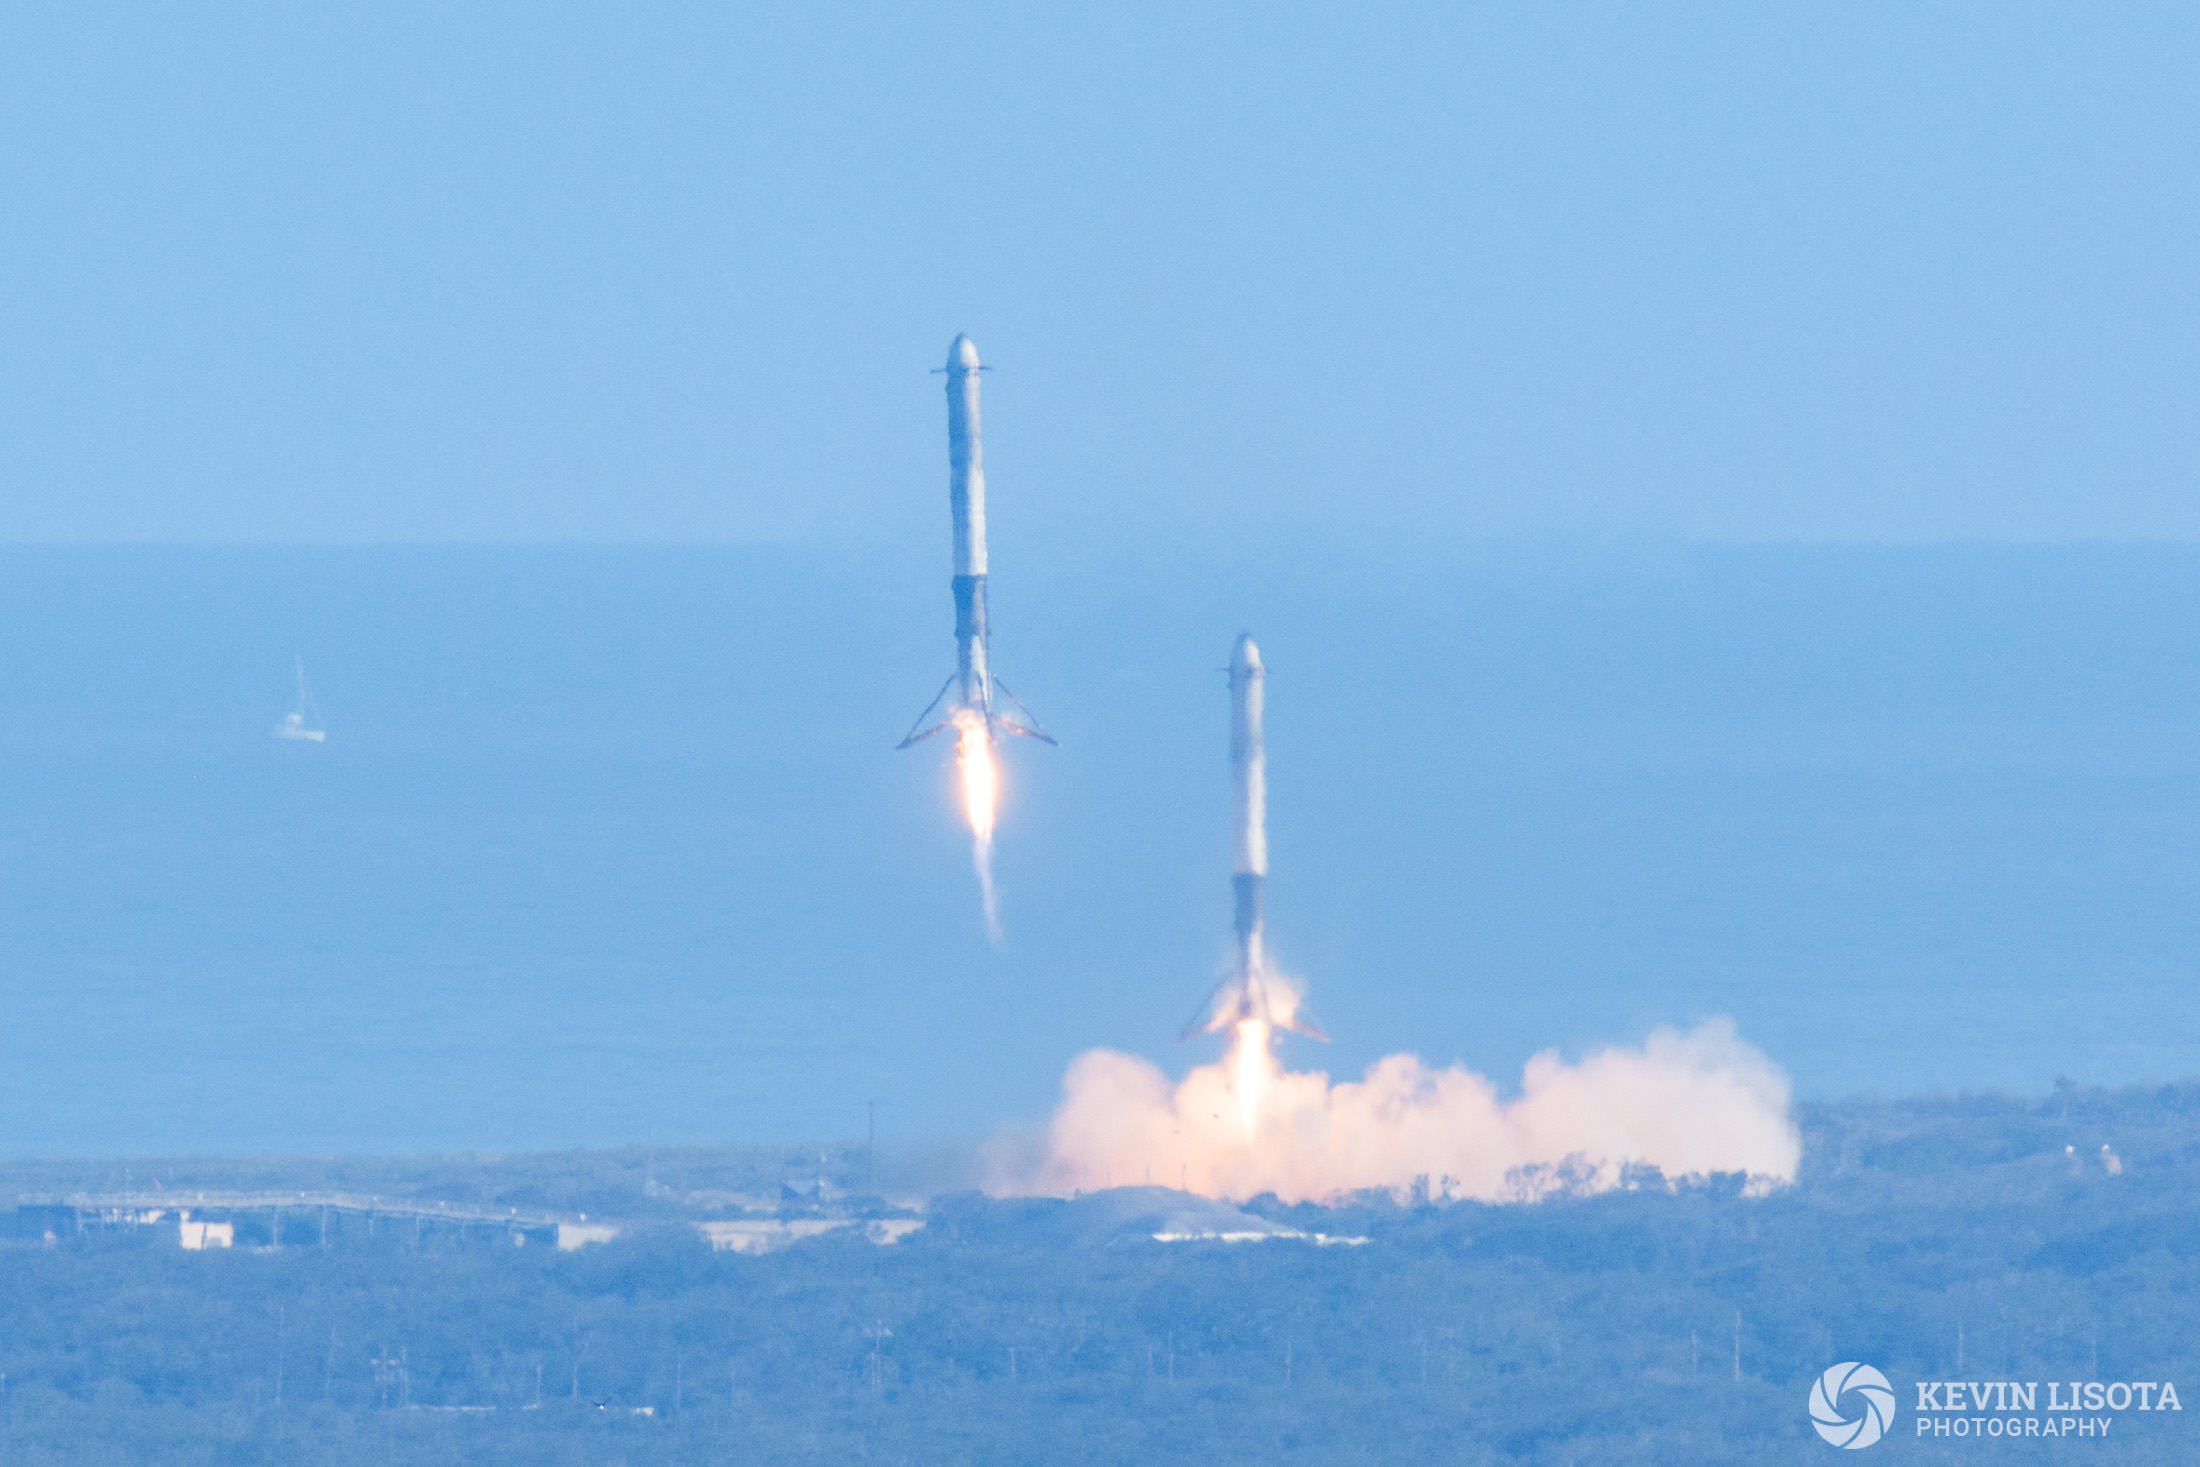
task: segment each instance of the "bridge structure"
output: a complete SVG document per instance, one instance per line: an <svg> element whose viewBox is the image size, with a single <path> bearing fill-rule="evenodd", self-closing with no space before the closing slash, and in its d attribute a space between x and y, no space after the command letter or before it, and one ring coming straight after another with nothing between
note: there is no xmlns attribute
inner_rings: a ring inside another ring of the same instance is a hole
<svg viewBox="0 0 2200 1467"><path fill-rule="evenodd" d="M505 1232L521 1243L531 1234L563 1238L560 1232L588 1226L583 1218L534 1210L344 1192L175 1190L25 1195L17 1199L18 1214L44 1214L50 1225L63 1221L73 1232L188 1222L264 1220L270 1247L283 1247L286 1236L310 1229L312 1242L327 1246L332 1217L362 1219L370 1236L383 1225L409 1228L415 1242L429 1226Z"/></svg>

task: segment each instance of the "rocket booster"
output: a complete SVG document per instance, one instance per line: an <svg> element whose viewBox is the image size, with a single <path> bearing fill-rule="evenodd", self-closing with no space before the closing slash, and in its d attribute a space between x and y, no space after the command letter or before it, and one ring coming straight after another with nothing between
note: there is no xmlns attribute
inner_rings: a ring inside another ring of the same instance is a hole
<svg viewBox="0 0 2200 1467"><path fill-rule="evenodd" d="M980 423L980 374L984 369L972 340L960 333L951 344L945 368L949 443L949 480L957 668L899 746L905 748L942 730L975 722L987 728L1055 743L990 669L986 588L987 564L984 469Z"/></svg>
<svg viewBox="0 0 2200 1467"><path fill-rule="evenodd" d="M1264 889L1267 864L1265 825L1265 760L1263 734L1264 671L1258 648L1249 635L1241 635L1233 651L1229 671L1232 698L1231 747L1235 920L1235 972L1240 975L1258 973L1263 967Z"/></svg>
<svg viewBox="0 0 2200 1467"><path fill-rule="evenodd" d="M1230 660L1234 923L1235 947L1231 971L1184 1035L1219 1031L1250 1019L1322 1040L1328 1037L1297 1012L1297 994L1269 971L1264 953L1265 881L1267 870L1265 759L1263 727L1265 671L1257 645L1248 634L1239 637Z"/></svg>
<svg viewBox="0 0 2200 1467"><path fill-rule="evenodd" d="M987 658L985 482L980 424L980 364L975 347L966 335L958 335L950 349L946 370L948 411L953 574L951 585L955 604L958 659L956 686L963 706L990 713L990 681Z"/></svg>

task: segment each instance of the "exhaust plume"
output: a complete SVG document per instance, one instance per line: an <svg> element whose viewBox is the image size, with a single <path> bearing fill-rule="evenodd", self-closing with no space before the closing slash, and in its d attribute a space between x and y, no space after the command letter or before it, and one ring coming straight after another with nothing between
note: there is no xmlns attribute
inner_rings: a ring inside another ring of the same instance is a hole
<svg viewBox="0 0 2200 1467"><path fill-rule="evenodd" d="M998 772L986 722L976 717L958 717L957 759L966 815L973 834L973 863L980 885L988 935L997 942L1001 936L992 866L993 839L998 797Z"/></svg>
<svg viewBox="0 0 2200 1467"><path fill-rule="evenodd" d="M1506 1103L1489 1080L1456 1065L1438 1070L1407 1053L1385 1057L1356 1081L1333 1083L1325 1073L1285 1071L1270 1051L1270 1027L1251 1019L1237 1026L1231 1055L1172 1084L1157 1067L1138 1057L1097 1049L1072 1062L1037 1165L998 1164L990 1189L998 1193L1064 1193L1104 1178L1126 1184L1145 1178L1213 1197L1240 1201L1271 1191L1287 1202L1328 1200L1369 1188L1403 1195L1420 1180L1442 1200L1529 1201L1556 1192L1616 1187L1628 1165L1652 1165L1668 1178L1740 1172L1760 1191L1793 1179L1801 1150L1786 1078L1763 1054L1740 1039L1730 1020L1716 1019L1687 1032L1660 1027L1638 1047L1602 1049L1570 1064L1548 1050L1527 1062L1519 1097Z"/></svg>

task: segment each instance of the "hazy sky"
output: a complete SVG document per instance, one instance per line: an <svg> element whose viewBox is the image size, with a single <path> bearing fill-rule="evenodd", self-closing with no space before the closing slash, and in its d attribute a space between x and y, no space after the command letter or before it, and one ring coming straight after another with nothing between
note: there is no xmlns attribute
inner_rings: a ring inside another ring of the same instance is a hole
<svg viewBox="0 0 2200 1467"><path fill-rule="evenodd" d="M47 7L10 16L0 88L0 539L689 541L945 534L939 361L957 329L985 350L997 532L1026 542L1209 538L1251 520L1264 536L1377 544L1484 535L1878 539L2200 537L2194 261L2200 258L2200 14L2185 6L987 6L563 7L379 3L373 6Z"/></svg>

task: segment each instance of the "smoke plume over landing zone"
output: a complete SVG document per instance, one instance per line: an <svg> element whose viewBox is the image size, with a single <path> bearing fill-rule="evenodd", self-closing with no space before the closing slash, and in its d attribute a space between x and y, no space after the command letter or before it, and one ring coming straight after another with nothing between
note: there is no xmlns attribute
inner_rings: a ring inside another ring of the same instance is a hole
<svg viewBox="0 0 2200 1467"><path fill-rule="evenodd" d="M1528 1061L1519 1098L1502 1102L1492 1082L1457 1065L1437 1070L1411 1054L1384 1057L1354 1083L1281 1069L1261 1035L1257 1103L1248 1118L1241 1105L1246 1054L1198 1067L1176 1084L1144 1059L1107 1050L1089 1051L1072 1064L1037 1167L998 1166L990 1191L1053 1193L1150 1182L1237 1201L1272 1191L1285 1201L1322 1200L1369 1188L1402 1192L1424 1177L1433 1195L1491 1201L1532 1200L1555 1190L1614 1187L1626 1165L1652 1165L1669 1178L1740 1171L1761 1187L1792 1181L1801 1152L1786 1077L1722 1018L1685 1032L1661 1027L1636 1048L1605 1048L1569 1065L1549 1051Z"/></svg>

